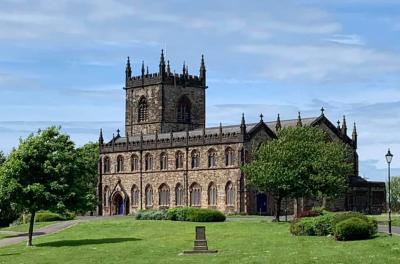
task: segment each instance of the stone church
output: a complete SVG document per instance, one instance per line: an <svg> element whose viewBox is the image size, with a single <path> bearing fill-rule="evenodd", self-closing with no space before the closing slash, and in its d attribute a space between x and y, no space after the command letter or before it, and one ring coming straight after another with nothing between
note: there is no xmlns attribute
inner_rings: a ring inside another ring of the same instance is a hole
<svg viewBox="0 0 400 264"><path fill-rule="evenodd" d="M109 141L105 142L101 131L99 139L100 149L98 194L99 195L99 215L131 214L143 209L153 209L189 206L207 208L214 208L226 213L274 214L273 200L268 193L260 193L246 185L246 176L240 169L242 164L249 161L249 154L254 146L276 139L280 128L295 126L313 126L322 129L334 140L339 140L350 146L353 151L353 174L349 176L349 190L345 197L331 201L319 201L315 199L300 199L296 201L285 201L283 207L289 213L309 208L322 203L333 210L353 210L373 213L382 211L385 205L385 186L383 182L369 182L358 176L357 135L355 124L350 138L347 134L347 127L345 118L335 126L327 119L322 108L319 116L303 118L299 112L297 118L282 121L278 113L276 121L264 122L262 114L258 123L246 123L244 115L238 118L238 125L206 127L206 67L202 56L198 76L189 74L188 67L183 65L182 74L171 72L169 61L165 62L163 51L161 52L159 72L150 74L142 62L141 74L133 77L129 57L126 65L125 78L125 135L118 130Z"/></svg>

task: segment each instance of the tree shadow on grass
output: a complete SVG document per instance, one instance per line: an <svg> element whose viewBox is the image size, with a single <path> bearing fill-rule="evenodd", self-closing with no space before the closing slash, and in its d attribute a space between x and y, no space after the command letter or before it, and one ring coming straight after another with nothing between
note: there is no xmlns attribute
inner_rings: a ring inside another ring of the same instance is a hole
<svg viewBox="0 0 400 264"><path fill-rule="evenodd" d="M40 247L64 247L66 246L71 247L75 246L92 245L102 244L119 243L131 241L137 241L142 240L138 238L134 238L130 237L132 238L109 238L89 239L69 240L64 240L48 242L36 244L35 246Z"/></svg>

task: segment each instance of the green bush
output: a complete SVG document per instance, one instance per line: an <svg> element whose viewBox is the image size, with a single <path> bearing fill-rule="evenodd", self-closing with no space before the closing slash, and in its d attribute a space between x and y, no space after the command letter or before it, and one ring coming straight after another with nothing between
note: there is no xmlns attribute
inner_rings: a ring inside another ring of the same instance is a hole
<svg viewBox="0 0 400 264"><path fill-rule="evenodd" d="M336 213L333 222L333 226L336 226L338 223L348 219L351 218L355 217L361 219L365 221L368 221L368 217L365 215L361 213L357 212L343 212L339 213Z"/></svg>
<svg viewBox="0 0 400 264"><path fill-rule="evenodd" d="M176 221L187 221L189 212L190 212L197 209L195 208L187 207L184 207L180 208L173 208L168 210L167 213L167 217L169 220Z"/></svg>
<svg viewBox="0 0 400 264"><path fill-rule="evenodd" d="M136 220L166 220L166 219L174 221L181 221L204 222L220 222L225 221L226 218L224 214L217 210L197 208L187 207L180 208L173 208L166 211L153 210L149 210L141 211L136 215Z"/></svg>
<svg viewBox="0 0 400 264"><path fill-rule="evenodd" d="M338 240L357 240L370 238L372 234L371 233L371 226L368 220L364 220L360 218L356 217L351 217L336 224L335 229L335 238Z"/></svg>
<svg viewBox="0 0 400 264"><path fill-rule="evenodd" d="M187 216L187 221L196 222L222 222L226 220L226 218L224 214L218 210L208 209L195 208L195 210L189 210Z"/></svg>
<svg viewBox="0 0 400 264"><path fill-rule="evenodd" d="M166 211L162 210L157 210L152 209L148 210L144 210L140 211L136 214L136 219L139 220L165 220L167 219L167 215Z"/></svg>
<svg viewBox="0 0 400 264"><path fill-rule="evenodd" d="M315 217L311 217L301 218L294 220L291 224L290 228L290 232L294 235L301 236L301 235L316 236L323 236L328 235L333 233L332 223L334 218L334 214L327 214Z"/></svg>
<svg viewBox="0 0 400 264"><path fill-rule="evenodd" d="M42 211L37 213L36 212L35 218L35 222L45 222L58 221L62 221L66 219L62 216L56 213L51 212L47 211Z"/></svg>

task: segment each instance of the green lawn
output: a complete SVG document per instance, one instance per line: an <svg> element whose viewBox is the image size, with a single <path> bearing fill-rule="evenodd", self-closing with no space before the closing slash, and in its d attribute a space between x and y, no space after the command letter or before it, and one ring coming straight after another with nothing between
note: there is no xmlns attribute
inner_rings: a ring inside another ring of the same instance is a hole
<svg viewBox="0 0 400 264"><path fill-rule="evenodd" d="M138 221L125 217L126 218L107 219L82 223L58 233L34 239L35 247L27 248L24 243L0 249L0 263L353 263L399 263L400 257L400 237L396 236L390 237L382 234L371 240L346 242L338 242L330 237L295 237L290 235L287 223L271 223L267 221L234 221L222 223L205 223L210 249L218 249L220 253L212 255L182 255L181 253L192 248L194 236L194 227L200 223L161 221Z"/></svg>
<svg viewBox="0 0 400 264"><path fill-rule="evenodd" d="M379 224L383 224L387 225L388 218L388 214L386 212L385 214L377 215L370 215L370 217L374 217L376 219L381 223ZM393 214L392 215L392 225L395 226L400 226L400 215L399 213L395 213Z"/></svg>
<svg viewBox="0 0 400 264"><path fill-rule="evenodd" d="M9 231L24 232L28 232L29 226L29 224L19 224L21 225L16 225L8 227L0 228L0 231ZM59 221L55 221L51 222L38 222L34 224L34 230L36 230L49 225L57 223Z"/></svg>

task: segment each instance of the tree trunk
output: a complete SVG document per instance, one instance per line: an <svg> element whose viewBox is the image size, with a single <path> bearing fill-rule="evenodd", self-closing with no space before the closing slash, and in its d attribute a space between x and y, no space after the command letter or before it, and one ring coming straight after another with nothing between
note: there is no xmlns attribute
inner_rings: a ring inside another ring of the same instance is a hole
<svg viewBox="0 0 400 264"><path fill-rule="evenodd" d="M281 204L282 198L280 197L276 199L276 208L275 217L274 221L279 222L280 220L280 218Z"/></svg>
<svg viewBox="0 0 400 264"><path fill-rule="evenodd" d="M27 246L32 246L32 242L33 230L34 225L35 215L36 212L31 212L30 224L29 226L28 237Z"/></svg>

